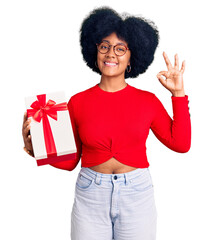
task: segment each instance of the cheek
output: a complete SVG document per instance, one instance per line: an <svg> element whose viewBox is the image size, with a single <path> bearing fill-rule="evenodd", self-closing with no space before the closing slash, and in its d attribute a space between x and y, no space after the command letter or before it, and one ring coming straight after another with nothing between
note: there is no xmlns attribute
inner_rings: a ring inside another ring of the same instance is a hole
<svg viewBox="0 0 213 240"><path fill-rule="evenodd" d="M102 56L99 54L97 54L97 59L96 60L98 68L100 68L100 65L102 61L102 57L101 59Z"/></svg>
<svg viewBox="0 0 213 240"><path fill-rule="evenodd" d="M130 62L131 53L129 52L127 52L121 59L122 63L126 65L128 65Z"/></svg>
<svg viewBox="0 0 213 240"><path fill-rule="evenodd" d="M126 67L127 67L127 66L129 63L129 58L124 58L126 59L123 59L119 62L122 63L123 66Z"/></svg>
<svg viewBox="0 0 213 240"><path fill-rule="evenodd" d="M104 54L102 54L98 52L97 55L97 60L99 60L103 59Z"/></svg>
<svg viewBox="0 0 213 240"><path fill-rule="evenodd" d="M97 54L97 61L96 59L97 63L101 63L103 60L103 56L101 54Z"/></svg>

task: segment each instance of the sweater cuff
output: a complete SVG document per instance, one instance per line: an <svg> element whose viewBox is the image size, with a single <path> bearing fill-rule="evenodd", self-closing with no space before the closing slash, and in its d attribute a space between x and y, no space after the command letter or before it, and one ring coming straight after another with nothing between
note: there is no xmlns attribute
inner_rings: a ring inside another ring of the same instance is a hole
<svg viewBox="0 0 213 240"><path fill-rule="evenodd" d="M171 96L172 101L188 101L188 95L184 95L186 96L178 97Z"/></svg>
<svg viewBox="0 0 213 240"><path fill-rule="evenodd" d="M189 95L186 95L182 97L177 97L171 96L173 108L173 112L176 116L181 117L181 115L185 115L185 116L189 114L190 116L189 112L189 108L188 103L189 105L188 96Z"/></svg>

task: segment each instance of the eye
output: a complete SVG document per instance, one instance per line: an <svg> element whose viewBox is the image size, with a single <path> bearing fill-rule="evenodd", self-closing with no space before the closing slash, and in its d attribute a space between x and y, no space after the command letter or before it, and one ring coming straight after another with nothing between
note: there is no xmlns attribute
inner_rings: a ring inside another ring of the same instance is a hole
<svg viewBox="0 0 213 240"><path fill-rule="evenodd" d="M120 45L118 46L116 46L116 51L120 52L121 53L125 52L126 50L126 48L124 46Z"/></svg>
<svg viewBox="0 0 213 240"><path fill-rule="evenodd" d="M125 51L123 48L117 48L117 50L122 52Z"/></svg>
<svg viewBox="0 0 213 240"><path fill-rule="evenodd" d="M103 44L100 44L99 48L104 50L109 48L109 45L105 43L101 43Z"/></svg>
<svg viewBox="0 0 213 240"><path fill-rule="evenodd" d="M102 49L107 49L109 47L102 45L99 47Z"/></svg>

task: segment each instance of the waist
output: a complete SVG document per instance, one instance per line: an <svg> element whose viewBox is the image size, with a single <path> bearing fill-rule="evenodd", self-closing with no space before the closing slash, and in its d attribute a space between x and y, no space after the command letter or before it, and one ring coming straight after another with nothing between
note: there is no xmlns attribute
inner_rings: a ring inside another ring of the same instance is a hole
<svg viewBox="0 0 213 240"><path fill-rule="evenodd" d="M95 180L97 178L101 179L101 181L108 182L113 178L117 177L116 178L116 181L120 181L122 182L128 179L130 180L135 178L139 176L144 173L145 175L148 171L149 173L149 168L138 168L132 171L124 173L113 174L109 174L97 172L89 168L82 167L79 174L85 174L90 177L90 178Z"/></svg>

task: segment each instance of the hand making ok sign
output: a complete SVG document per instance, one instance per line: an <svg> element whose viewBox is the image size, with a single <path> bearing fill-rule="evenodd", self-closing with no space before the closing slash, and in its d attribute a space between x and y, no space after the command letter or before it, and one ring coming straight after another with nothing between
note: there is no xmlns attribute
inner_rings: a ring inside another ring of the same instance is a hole
<svg viewBox="0 0 213 240"><path fill-rule="evenodd" d="M168 57L165 52L163 52L163 56L165 60L168 70L169 71L162 71L157 74L157 77L163 86L169 90L172 94L172 95L176 97L185 96L183 81L183 74L185 70L185 61L183 61L181 69L179 71L179 61L177 53L175 56L175 61L174 68L172 65ZM161 76L163 75L166 79L165 79Z"/></svg>

